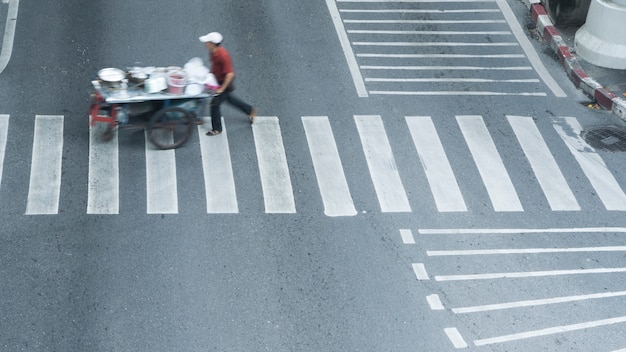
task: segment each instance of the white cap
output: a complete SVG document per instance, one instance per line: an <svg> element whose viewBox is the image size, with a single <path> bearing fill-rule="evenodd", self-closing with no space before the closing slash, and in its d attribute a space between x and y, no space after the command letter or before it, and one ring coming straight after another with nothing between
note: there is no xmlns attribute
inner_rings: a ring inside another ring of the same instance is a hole
<svg viewBox="0 0 626 352"><path fill-rule="evenodd" d="M223 37L220 33L216 32L211 32L203 36L199 37L199 40L204 43L210 42L215 44L219 44L223 41Z"/></svg>

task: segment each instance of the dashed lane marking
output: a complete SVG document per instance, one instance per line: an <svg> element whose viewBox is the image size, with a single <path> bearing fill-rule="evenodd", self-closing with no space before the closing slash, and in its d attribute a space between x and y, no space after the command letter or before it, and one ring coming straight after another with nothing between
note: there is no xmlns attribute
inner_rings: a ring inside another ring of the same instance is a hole
<svg viewBox="0 0 626 352"><path fill-rule="evenodd" d="M404 244L415 244L415 241L411 230L409 229L401 229L400 232L402 240Z"/></svg>
<svg viewBox="0 0 626 352"><path fill-rule="evenodd" d="M445 328L444 331L452 343L454 347L458 349L462 348L466 348L469 346L468 345L465 341L460 333L457 328L452 327L450 328Z"/></svg>
<svg viewBox="0 0 626 352"><path fill-rule="evenodd" d="M435 294L433 294L426 297L431 310L443 310L445 309L440 299L439 295Z"/></svg>
<svg viewBox="0 0 626 352"><path fill-rule="evenodd" d="M412 266L414 272L416 276L417 280L423 281L425 280L429 280L429 277L426 271L425 266L423 263L413 263Z"/></svg>

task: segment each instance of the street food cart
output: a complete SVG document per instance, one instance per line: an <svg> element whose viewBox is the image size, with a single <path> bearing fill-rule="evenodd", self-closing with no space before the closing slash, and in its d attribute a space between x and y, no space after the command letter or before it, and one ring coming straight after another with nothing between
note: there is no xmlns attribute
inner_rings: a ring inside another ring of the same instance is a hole
<svg viewBox="0 0 626 352"><path fill-rule="evenodd" d="M125 71L115 68L105 68L99 71L97 79L91 81L95 92L91 95L89 111L91 128L99 124L105 126L102 137L106 141L110 140L116 131L123 128L137 128L146 129L148 137L153 144L161 149L170 149L179 147L188 139L195 125L202 123L203 111L207 101L212 96L211 91L212 86L189 79L188 74L180 67L155 68L136 68Z"/></svg>

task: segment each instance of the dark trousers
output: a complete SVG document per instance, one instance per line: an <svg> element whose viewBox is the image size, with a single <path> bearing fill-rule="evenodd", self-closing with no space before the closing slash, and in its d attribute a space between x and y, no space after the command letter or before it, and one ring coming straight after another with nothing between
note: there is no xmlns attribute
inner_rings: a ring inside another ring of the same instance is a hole
<svg viewBox="0 0 626 352"><path fill-rule="evenodd" d="M221 111L220 106L223 102L227 102L240 110L248 115L252 112L253 107L249 105L233 95L232 92L227 92L225 91L220 94L214 97L211 102L211 115L212 129L222 132L221 115Z"/></svg>

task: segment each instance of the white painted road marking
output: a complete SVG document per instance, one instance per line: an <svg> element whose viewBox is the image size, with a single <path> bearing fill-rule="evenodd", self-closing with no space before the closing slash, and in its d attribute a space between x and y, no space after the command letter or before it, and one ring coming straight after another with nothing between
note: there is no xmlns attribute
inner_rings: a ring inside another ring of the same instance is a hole
<svg viewBox="0 0 626 352"><path fill-rule="evenodd" d="M469 346L468 345L465 341L460 333L457 328L445 328L444 331L452 343L454 347L458 349L462 348L466 348Z"/></svg>
<svg viewBox="0 0 626 352"><path fill-rule="evenodd" d="M399 13L403 14L410 13L433 13L437 14L446 13L488 13L501 12L497 9L448 9L444 10L438 9L411 9L405 8L403 9L342 9L338 11L341 13Z"/></svg>
<svg viewBox="0 0 626 352"><path fill-rule="evenodd" d="M462 82L485 83L489 82L491 83L495 82L516 83L523 83L540 82L536 79L506 79L502 80L494 79L472 78L380 78L373 77L364 79L368 82L423 82L427 83L432 82L439 82L437 83L446 82L451 83L458 82Z"/></svg>
<svg viewBox="0 0 626 352"><path fill-rule="evenodd" d="M218 136L204 138L207 131L203 126L198 126L197 130L200 137L200 143L206 198L206 205L207 213L239 213L238 205L231 160L226 127L222 117L222 133Z"/></svg>
<svg viewBox="0 0 626 352"><path fill-rule="evenodd" d="M367 3L371 2L376 3L399 3L397 2L406 3L430 3L428 2L437 3L446 3L444 2L460 3L464 2L475 3L494 2L496 0L337 0L335 1L340 2L353 3L351 2L360 3Z"/></svg>
<svg viewBox="0 0 626 352"><path fill-rule="evenodd" d="M164 150L157 149L149 140L148 130L145 131L146 172L147 204L147 214L174 214L178 213L178 206L177 183L175 153L174 149ZM171 135L168 143L173 143L173 135Z"/></svg>
<svg viewBox="0 0 626 352"><path fill-rule="evenodd" d="M511 35L511 32L507 31L435 31L413 30L348 30L347 33L352 34L374 34L397 35L460 35L458 36L469 35L483 36L494 35Z"/></svg>
<svg viewBox="0 0 626 352"><path fill-rule="evenodd" d="M380 24L483 24L490 23L488 24L499 23L507 23L503 20L344 20L343 23L364 23L373 24L371 23Z"/></svg>
<svg viewBox="0 0 626 352"><path fill-rule="evenodd" d="M119 152L118 133L113 131L111 141L103 141L99 132L102 132L95 126L90 127L89 152L88 189L87 210L87 214L119 214Z"/></svg>
<svg viewBox="0 0 626 352"><path fill-rule="evenodd" d="M600 299L604 298L621 297L626 296L626 291L621 291L617 292L607 292L592 294L568 296L549 298L543 299L527 300L495 304L466 307L454 308L450 309L457 314L463 314L480 312L528 307L532 307L545 305L556 304L579 301Z"/></svg>
<svg viewBox="0 0 626 352"><path fill-rule="evenodd" d="M511 60L519 59L530 63L532 67L527 67L541 79L556 96L561 97L567 96L545 68L506 1L446 0L384 1L357 1L327 0L339 38L347 58L349 67L354 81L358 83L359 96L378 95L401 96L530 96L545 97L548 93L537 91L540 80L534 77L521 87L531 87L522 91L504 91L496 87L488 87L494 82L456 81L466 83L458 89L451 90L442 84L441 88L417 84L399 84L411 81L387 81L386 85L379 84L368 77L368 70L410 70L415 71L434 70L427 65L413 66L395 66L393 60L405 58L412 59L436 60L442 58L453 60L462 60L466 58L502 59ZM430 53L407 53L401 54L389 52L387 47L425 47L446 46L457 49L459 53L434 54ZM432 3L439 8L420 9L408 8L413 6L396 7L396 3L426 3ZM462 52L464 48L474 46L492 47L496 51L477 54ZM449 66L436 69L443 73L452 70L472 70L470 66L456 65L452 61ZM489 24L494 26L488 30L474 30L466 27L473 24ZM445 36L452 40L430 41L420 42L432 35ZM438 31L424 26L434 24L444 24L450 27ZM517 46L519 53L512 53L498 49L505 46ZM490 8L478 9L468 3L488 3ZM489 37L497 37L504 38L505 42L492 43ZM373 9L365 4L369 2L381 4L379 9ZM424 18L405 17L406 14L423 14ZM459 6L449 9L442 3L455 3ZM377 49L366 53L357 52L362 48ZM488 62L489 69L500 69ZM459 14L466 14L471 17L459 17ZM476 73L486 68L479 66ZM379 63L391 62L385 65L374 64ZM358 5L350 5L346 3L358 3ZM464 38L459 40L453 38Z"/></svg>
<svg viewBox="0 0 626 352"><path fill-rule="evenodd" d="M611 232L626 233L626 227L588 227L586 228L546 228L542 229L538 228L534 229L530 228L480 228L472 229L468 228L446 229L418 229L418 233L423 234L450 235L473 234L516 234L539 233L562 233L566 234L571 233L609 233Z"/></svg>
<svg viewBox="0 0 626 352"><path fill-rule="evenodd" d="M502 46L517 46L520 44L513 42L498 42L494 43L484 42L475 42L477 43L469 42L393 42L386 41L382 42L353 42L352 44L355 46L395 46L418 47L434 47L439 46L452 47L475 46L487 47Z"/></svg>
<svg viewBox="0 0 626 352"><path fill-rule="evenodd" d="M340 42L346 58L349 69L353 78L358 97L367 97L368 95L366 88L353 51L351 47L350 42L343 24L341 18L339 11L334 0L326 0L327 5L337 33Z"/></svg>
<svg viewBox="0 0 626 352"><path fill-rule="evenodd" d="M412 266L414 272L416 276L417 280L423 281L425 280L429 280L429 277L426 271L425 266L423 263L413 263Z"/></svg>
<svg viewBox="0 0 626 352"><path fill-rule="evenodd" d="M257 116L252 127L256 149L263 192L264 196L265 208L265 213L295 213L296 209L286 156L281 134L278 117L273 116L269 117Z"/></svg>
<svg viewBox="0 0 626 352"><path fill-rule="evenodd" d="M57 214L58 212L61 182L63 143L63 124L64 120L63 116L55 115L36 115L35 120L30 181L26 212L28 215L39 214Z"/></svg>
<svg viewBox="0 0 626 352"><path fill-rule="evenodd" d="M383 91L373 90L368 93L375 95L398 95L421 96L545 96L545 93L528 93L524 92L520 93L514 93L491 91Z"/></svg>
<svg viewBox="0 0 626 352"><path fill-rule="evenodd" d="M496 66L425 66L391 66L369 65L365 65L361 66L362 69L383 70L460 70L477 71L484 70L507 71L521 71L532 70L531 66L504 66L500 67ZM540 94L539 92L534 94Z"/></svg>
<svg viewBox="0 0 626 352"><path fill-rule="evenodd" d="M8 133L9 115L4 114L0 114L0 185L2 184L3 166L5 156Z"/></svg>
<svg viewBox="0 0 626 352"><path fill-rule="evenodd" d="M515 58L523 58L523 55L515 54L391 54L369 53L362 53L357 55L357 57L378 58L504 58L508 59Z"/></svg>
<svg viewBox="0 0 626 352"><path fill-rule="evenodd" d="M362 144L365 156L370 172L374 187L378 197L382 212L410 212L411 210L408 199L397 168L391 147L389 143L381 117L377 115L355 115L354 117Z"/></svg>
<svg viewBox="0 0 626 352"><path fill-rule="evenodd" d="M353 216L357 214L330 123L327 116L303 116L302 120L326 215L332 216ZM412 212L381 116L377 115L355 115L354 119L381 210L385 212ZM404 116L439 212L467 211L464 199L431 118L427 116ZM581 210L534 121L531 117L507 116L552 210ZM256 149L260 162L261 179L276 181L280 184L273 188L264 185L266 212L295 213L295 205L287 161L277 117L259 119L259 129L274 131L267 133L253 127ZM116 132L111 142L104 142L90 129L87 214L119 214L119 148ZM226 132L215 139L200 138L208 213L239 213L227 136ZM569 148L576 157L604 205L610 210L620 209L620 200L626 205L626 196L598 154L579 137L580 126L574 117L556 121L555 127ZM175 152L161 152L146 145L146 168L148 203L148 213L178 213ZM478 168L481 174L491 174L491 158L504 170L503 164L481 116L456 116L460 127L474 157L486 159L476 165L487 165ZM433 234L465 234L478 233L493 234L522 233L613 232L621 228L601 227L597 228L552 229L421 229L422 234L431 230ZM0 178L6 152L9 115L0 115ZM166 160L168 176L152 174L152 170L163 173L162 162L157 160L151 168L149 159L155 155ZM268 206L272 201L265 195L283 197L285 204L276 206L281 210ZM487 190L506 198L484 179ZM268 148L264 144L264 138L277 145ZM509 197L521 206L515 193L510 193ZM45 115L38 115L36 124L43 123ZM56 137L62 145L63 134L61 130ZM270 154L277 160L262 161ZM494 200L494 210L501 211ZM33 185L32 200L37 187ZM276 164L280 170L276 179Z"/></svg>
<svg viewBox="0 0 626 352"><path fill-rule="evenodd" d="M570 275L593 274L620 273L626 272L626 268L596 268L592 269L583 269L561 270L532 271L528 272L510 272L492 273L478 274L456 275L445 275L435 276L435 281L454 281L477 280L502 279L505 278L523 278L536 277L557 276Z"/></svg>
<svg viewBox="0 0 626 352"><path fill-rule="evenodd" d="M314 168L324 207L324 211L327 216L353 216L357 214L344 173L341 160L339 154L328 118L325 116L303 116L302 121L305 131Z"/></svg>
<svg viewBox="0 0 626 352"><path fill-rule="evenodd" d="M443 310L445 309L440 299L439 295L435 294L433 294L426 297L431 310Z"/></svg>
<svg viewBox="0 0 626 352"><path fill-rule="evenodd" d="M591 146L584 141L581 136L582 128L578 121L573 117L565 117L555 120L554 127L577 161L593 187L604 204L607 210L618 210L622 211L626 210L626 195L604 162Z"/></svg>
<svg viewBox="0 0 626 352"><path fill-rule="evenodd" d="M610 325L622 323L626 323L626 316L606 319L582 323L558 326L526 332L507 335L484 339L475 340L474 343L477 346L481 346L507 342L518 340L564 333L574 331L587 329Z"/></svg>
<svg viewBox="0 0 626 352"><path fill-rule="evenodd" d="M606 246L602 247L581 247L559 248L521 248L499 249L467 250L427 250L426 252L428 256L457 256L480 255L490 255L513 254L530 254L553 253L571 253L594 252L619 252L626 251L626 246Z"/></svg>
<svg viewBox="0 0 626 352"><path fill-rule="evenodd" d="M550 205L551 209L557 211L574 211L581 209L573 193L567 183L551 152L545 142L532 118L519 116L507 116L509 123L513 129L520 144Z"/></svg>
<svg viewBox="0 0 626 352"><path fill-rule="evenodd" d="M400 232L402 240L404 244L415 244L415 241L411 230L409 229L400 229Z"/></svg>
<svg viewBox="0 0 626 352"><path fill-rule="evenodd" d="M457 116L457 120L486 188L493 205L495 211L524 211L520 202L517 194L495 145L484 123L481 116Z"/></svg>
<svg viewBox="0 0 626 352"><path fill-rule="evenodd" d="M405 118L420 160L430 186L438 211L444 212L468 211L455 176L431 118L427 116L407 116Z"/></svg>
<svg viewBox="0 0 626 352"><path fill-rule="evenodd" d="M6 22L0 55L0 74L5 69L10 59L12 52L13 46L18 12L19 4L19 0L2 0L6 3L9 2L9 5L6 18Z"/></svg>
<svg viewBox="0 0 626 352"><path fill-rule="evenodd" d="M506 0L496 0L497 4L509 25L514 35L521 46L524 52L539 76L552 91L555 96L560 97L566 97L567 95L550 74L534 49L524 30L522 28Z"/></svg>

